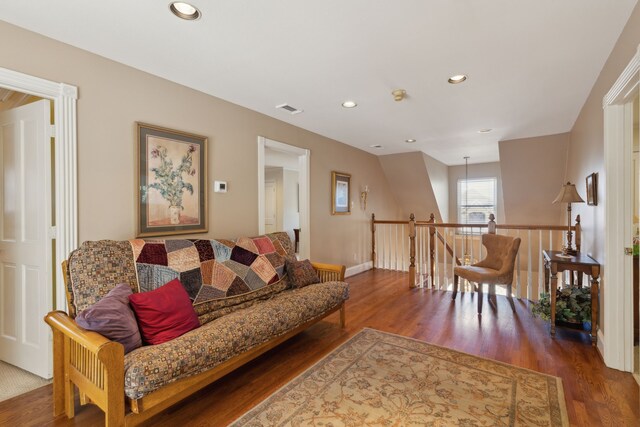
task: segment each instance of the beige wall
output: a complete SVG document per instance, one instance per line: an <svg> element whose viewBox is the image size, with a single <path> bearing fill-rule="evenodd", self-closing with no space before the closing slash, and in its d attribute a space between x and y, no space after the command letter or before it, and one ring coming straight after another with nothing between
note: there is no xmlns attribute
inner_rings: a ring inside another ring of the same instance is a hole
<svg viewBox="0 0 640 427"><path fill-rule="evenodd" d="M443 222L450 222L449 207L449 197L450 191L449 172L449 167L443 163L428 155L423 153L423 158L427 171L434 196L440 212L441 218Z"/></svg>
<svg viewBox="0 0 640 427"><path fill-rule="evenodd" d="M604 172L604 147L603 143L604 127L604 119L602 105L603 98L636 52L640 43L640 3L635 8L615 46L592 89L570 133L569 158L566 174L566 179L576 182L581 193L585 193L585 182L586 176L594 172L598 173L598 206L589 206L585 204L575 205L574 213L581 215L583 231L583 250L604 263L604 231L606 195L604 191L606 179Z"/></svg>
<svg viewBox="0 0 640 427"><path fill-rule="evenodd" d="M442 216L431 183L425 160L425 155L421 152L405 153L379 156L379 160L387 180L392 188L400 211L400 216L392 219L408 219L412 212L420 220L427 220L432 212L438 221L442 221ZM380 217L376 211L376 217L382 219L390 219Z"/></svg>
<svg viewBox="0 0 640 427"><path fill-rule="evenodd" d="M78 118L79 240L109 239L128 239L135 236L135 122L140 121L203 135L209 137L209 234L196 237L233 237L258 234L257 183L257 139L259 135L311 150L311 255L315 260L353 265L369 260L370 240L368 215L374 211L382 216L394 217L397 213L395 202L375 156L233 104L179 85L5 23L0 21L0 46L3 67L55 81L68 83L79 87ZM352 198L360 185L368 184L371 188L368 213L361 212L357 204L351 216L330 216L330 193L331 169L352 173ZM228 181L229 193L213 193L212 180Z"/></svg>
<svg viewBox="0 0 640 427"><path fill-rule="evenodd" d="M561 212L566 209L566 205L562 206L552 204L563 184L569 138L569 133L530 138L500 141L499 148L505 216L506 221L511 224L560 224L563 218ZM584 189L577 187L584 198Z"/></svg>
<svg viewBox="0 0 640 427"><path fill-rule="evenodd" d="M625 27L593 87L570 133L569 158L566 174L566 179L576 182L583 193L586 176L594 172L598 172L598 206L589 206L585 204L579 204L575 206L574 213L581 215L583 232L582 250L590 254L606 268L606 261L604 257L604 232L606 195L604 191L606 180L606 176L604 172L604 146L603 142L604 132L604 120L602 104L603 97L610 89L636 52L640 43L640 3L634 9ZM600 320L601 329L605 330L603 310L601 310ZM599 307L603 308L602 299Z"/></svg>
<svg viewBox="0 0 640 427"><path fill-rule="evenodd" d="M497 178L497 210L494 214L498 223L505 223L504 205L502 187L501 171L499 162L493 162L489 163L471 164L468 167L469 179L480 178ZM457 165L448 167L449 179L449 214L450 222L458 222L457 195L457 181L465 178L465 165Z"/></svg>

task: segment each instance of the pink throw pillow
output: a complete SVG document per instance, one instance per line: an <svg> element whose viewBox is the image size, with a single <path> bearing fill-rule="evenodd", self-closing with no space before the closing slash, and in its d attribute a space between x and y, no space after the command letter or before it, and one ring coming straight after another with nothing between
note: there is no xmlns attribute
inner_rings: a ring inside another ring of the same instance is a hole
<svg viewBox="0 0 640 427"><path fill-rule="evenodd" d="M155 345L169 341L199 327L200 323L194 310L190 299L186 291L178 279L174 279L161 287L152 291L134 294L128 297L136 315L143 340L148 343Z"/></svg>

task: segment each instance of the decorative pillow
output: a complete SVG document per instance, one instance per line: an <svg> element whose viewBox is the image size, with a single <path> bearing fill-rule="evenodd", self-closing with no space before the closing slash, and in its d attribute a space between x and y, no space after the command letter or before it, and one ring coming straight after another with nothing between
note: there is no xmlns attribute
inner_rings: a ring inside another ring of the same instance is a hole
<svg viewBox="0 0 640 427"><path fill-rule="evenodd" d="M75 318L76 323L83 328L88 330L97 332L109 339L120 343L124 345L125 354L141 346L141 338L135 316L130 307L129 302L129 297L133 294L131 288L128 284L123 283L118 285L110 291L101 299L96 303L83 311Z"/></svg>
<svg viewBox="0 0 640 427"><path fill-rule="evenodd" d="M128 297L137 318L141 333L145 342L155 345L169 341L199 327L200 323L191 303L189 296L178 279L175 279L152 291L133 294Z"/></svg>
<svg viewBox="0 0 640 427"><path fill-rule="evenodd" d="M286 269L290 279L291 284L293 288L301 288L311 284L320 283L320 279L317 274L310 261L306 260L298 261L286 260Z"/></svg>

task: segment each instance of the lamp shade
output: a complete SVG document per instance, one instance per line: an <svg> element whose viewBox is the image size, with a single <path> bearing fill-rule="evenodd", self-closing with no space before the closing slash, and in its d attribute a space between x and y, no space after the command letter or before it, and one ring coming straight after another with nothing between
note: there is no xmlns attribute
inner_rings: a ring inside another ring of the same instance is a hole
<svg viewBox="0 0 640 427"><path fill-rule="evenodd" d="M568 182L563 185L558 195L552 203L556 204L557 203L580 203L585 201L581 198L576 189L575 184L570 184L572 183Z"/></svg>

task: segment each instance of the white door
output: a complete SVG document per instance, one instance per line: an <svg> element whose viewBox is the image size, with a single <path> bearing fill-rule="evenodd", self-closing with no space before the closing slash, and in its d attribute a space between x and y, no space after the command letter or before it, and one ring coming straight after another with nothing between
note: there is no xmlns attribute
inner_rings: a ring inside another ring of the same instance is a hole
<svg viewBox="0 0 640 427"><path fill-rule="evenodd" d="M277 210L276 208L277 202L276 185L275 181L265 181L265 232L268 233L277 232Z"/></svg>
<svg viewBox="0 0 640 427"><path fill-rule="evenodd" d="M50 101L44 100L0 113L0 324L0 359L45 378L52 377L52 358L50 332L43 319L52 306L51 242L48 236L51 223L51 180Z"/></svg>

